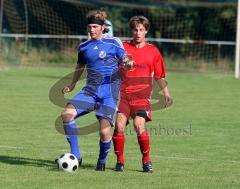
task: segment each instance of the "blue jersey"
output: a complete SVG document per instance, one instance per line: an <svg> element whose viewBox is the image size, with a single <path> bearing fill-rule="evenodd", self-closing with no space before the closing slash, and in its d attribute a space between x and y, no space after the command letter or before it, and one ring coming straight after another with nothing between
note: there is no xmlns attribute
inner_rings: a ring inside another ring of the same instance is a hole
<svg viewBox="0 0 240 189"><path fill-rule="evenodd" d="M116 38L102 38L98 40L89 40L81 44L80 45L78 51L78 64L85 64L87 69L87 82L83 89L71 99L70 103L76 108L78 115L77 117L84 115L96 109L96 114L97 118L104 118L108 120L114 126L115 117L117 109L117 105L119 94L120 79L119 68L119 61L124 60L126 55L122 44L120 40Z"/></svg>
<svg viewBox="0 0 240 189"><path fill-rule="evenodd" d="M81 44L80 45L78 49L78 63L82 64L86 64L87 72L87 84L91 83L96 85L98 82L98 84L105 83L110 83L110 80L120 80L120 77L118 73L119 61L119 60L124 58L125 56L125 51L123 46L121 42L118 38L102 38L98 40L89 40Z"/></svg>

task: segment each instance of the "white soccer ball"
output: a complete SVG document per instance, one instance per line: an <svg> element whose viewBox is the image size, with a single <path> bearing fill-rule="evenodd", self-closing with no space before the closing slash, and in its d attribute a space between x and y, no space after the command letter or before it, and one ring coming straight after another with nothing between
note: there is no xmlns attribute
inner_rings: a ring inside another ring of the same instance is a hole
<svg viewBox="0 0 240 189"><path fill-rule="evenodd" d="M79 163L78 160L75 155L74 155L70 153L66 153L62 155L61 155L57 161L58 167L61 170L68 172L75 172L78 168Z"/></svg>

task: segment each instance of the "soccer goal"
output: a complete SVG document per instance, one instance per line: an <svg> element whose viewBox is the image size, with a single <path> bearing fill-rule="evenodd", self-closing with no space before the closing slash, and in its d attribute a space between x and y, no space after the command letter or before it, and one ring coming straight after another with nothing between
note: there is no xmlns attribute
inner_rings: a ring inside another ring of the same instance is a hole
<svg viewBox="0 0 240 189"><path fill-rule="evenodd" d="M209 1L199 0L186 2L182 0L173 2L169 1L156 1L152 0L148 5L141 1L136 2L130 1L109 1L63 0L1 0L0 15L0 23L1 63L27 64L33 62L49 62L76 63L76 49L79 43L87 39L85 16L88 11L101 8L107 12L114 28L114 35L124 40L130 40L131 34L128 25L129 18L135 15L142 15L147 17L151 24L151 28L148 34L148 41L158 46L164 56L165 62L170 69L176 70L180 70L188 68L195 70L202 70L235 71L235 77L239 78L239 41L240 37L236 32L240 30L236 20L239 20L237 1L225 1L221 0L213 1Z"/></svg>

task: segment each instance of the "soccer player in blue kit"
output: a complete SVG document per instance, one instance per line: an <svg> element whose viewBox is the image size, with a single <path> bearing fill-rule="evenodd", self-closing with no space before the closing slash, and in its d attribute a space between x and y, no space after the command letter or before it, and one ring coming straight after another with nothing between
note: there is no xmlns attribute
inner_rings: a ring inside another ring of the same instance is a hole
<svg viewBox="0 0 240 189"><path fill-rule="evenodd" d="M105 28L105 19L101 12L102 11L96 11L90 11L87 15L87 29L90 35L90 39L80 44L78 50L78 60L72 82L70 85L63 88L63 93L70 93L75 87L77 82L85 69L87 70L87 77L86 84L79 93L76 94L66 106L61 115L67 140L70 145L71 151L79 160L79 164L81 166L82 158L78 144L78 135L79 135L75 121L78 118L92 111L96 111L96 116L99 121L99 128L100 138L99 145L100 149L96 169L98 171L105 171L105 167L107 155L110 149L112 136L110 127L114 125L119 93L120 77L118 67L120 62L128 66L131 64L131 60L128 59L122 44L120 40L116 38L106 38L102 36Z"/></svg>

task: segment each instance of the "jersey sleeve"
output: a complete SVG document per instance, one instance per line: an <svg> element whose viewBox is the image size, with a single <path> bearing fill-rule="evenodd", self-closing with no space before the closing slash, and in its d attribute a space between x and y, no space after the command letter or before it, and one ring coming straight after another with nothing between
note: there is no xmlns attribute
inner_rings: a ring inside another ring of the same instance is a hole
<svg viewBox="0 0 240 189"><path fill-rule="evenodd" d="M116 53L117 60L118 59L121 61L125 59L126 57L126 52L122 43L120 39L116 38L115 39L117 48Z"/></svg>
<svg viewBox="0 0 240 189"><path fill-rule="evenodd" d="M165 78L166 74L166 70L162 56L160 52L156 49L156 51L154 61L154 77L157 79Z"/></svg>

